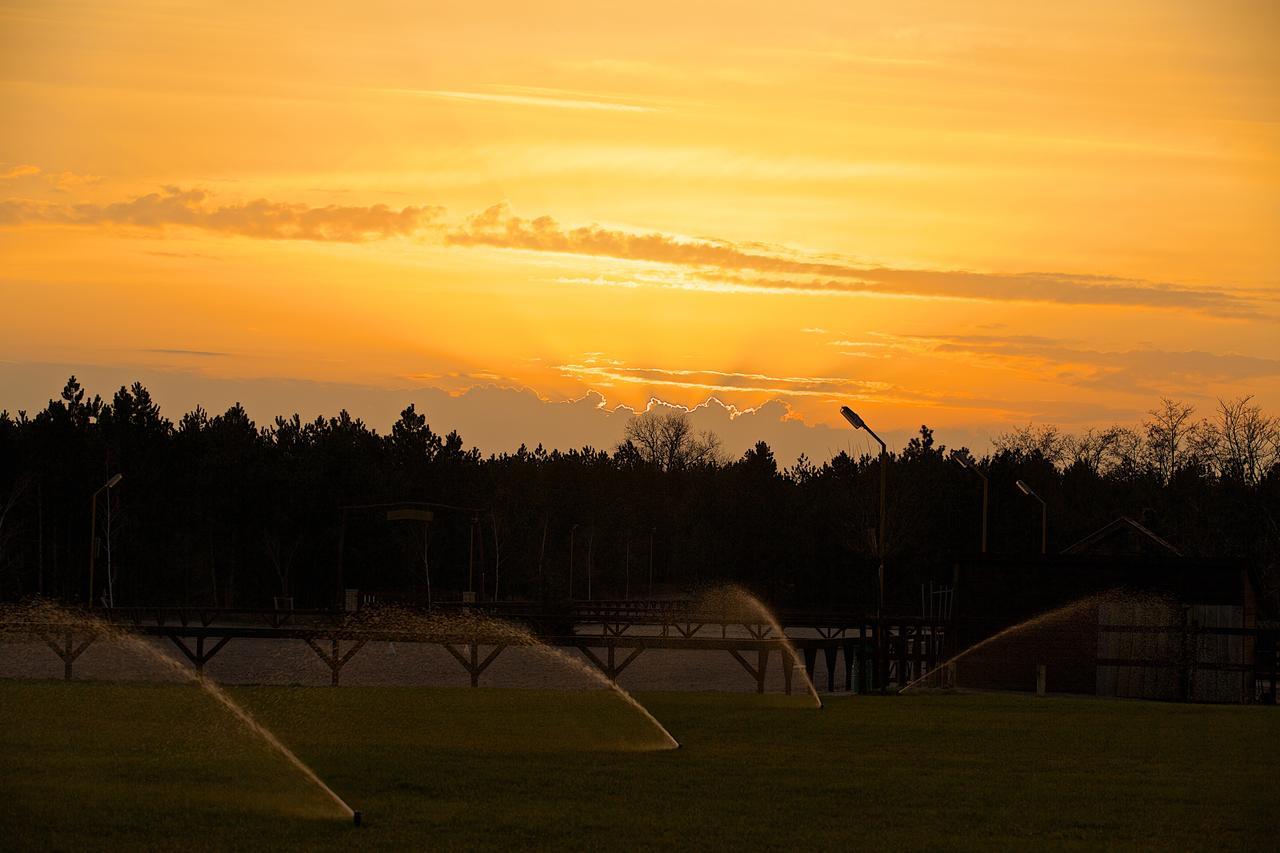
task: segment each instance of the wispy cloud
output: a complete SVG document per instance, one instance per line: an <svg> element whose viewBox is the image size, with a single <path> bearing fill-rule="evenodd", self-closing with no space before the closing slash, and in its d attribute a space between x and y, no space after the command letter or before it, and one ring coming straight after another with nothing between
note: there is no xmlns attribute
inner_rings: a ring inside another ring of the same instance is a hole
<svg viewBox="0 0 1280 853"><path fill-rule="evenodd" d="M59 173L46 175L46 179L58 192L70 192L81 187L92 186L102 181L101 176L77 173L69 171L64 171Z"/></svg>
<svg viewBox="0 0 1280 853"><path fill-rule="evenodd" d="M896 268L863 264L829 256L799 253L775 246L650 232L637 233L594 225L566 227L547 215L529 219L515 215L506 203L495 205L452 226L443 221L444 209L436 206L332 205L321 207L266 199L220 204L206 190L170 187L123 202L66 204L15 198L0 201L0 227L29 223L108 224L156 228L172 225L264 239L360 242L430 233L446 246L481 247L606 258L660 266L624 275L610 273L568 280L602 286L807 295L873 295L901 298L928 298L1183 310L1224 318L1264 317L1269 293L1222 288L1184 286L1120 277L1049 272L1010 273Z"/></svg>
<svg viewBox="0 0 1280 853"><path fill-rule="evenodd" d="M584 363L561 365L559 369L565 375L602 384L617 383L684 388L710 391L766 393L788 396L828 397L834 394L861 396L887 391L891 387L885 383L838 377L771 376L767 374L703 370L671 369L651 367L629 367L613 361L600 364L589 358Z"/></svg>
<svg viewBox="0 0 1280 853"><path fill-rule="evenodd" d="M397 93L442 99L532 107L554 108L559 109L643 113L656 112L656 107L641 104L614 100L588 93L564 92L560 90L508 87L503 91L410 90L406 89L389 90Z"/></svg>
<svg viewBox="0 0 1280 853"><path fill-rule="evenodd" d="M167 187L162 190L122 202L107 204L56 204L20 199L0 200L0 226L38 222L83 225L111 224L153 228L175 225L262 239L288 239L342 242L356 242L412 235L427 227L443 212L442 208L409 206L396 210L385 205L312 207L302 204L257 199L249 202L218 205L210 203L210 194L205 190Z"/></svg>
<svg viewBox="0 0 1280 853"><path fill-rule="evenodd" d="M764 397L772 402L791 400L859 401L881 404L904 404L919 408L955 410L1019 420L1033 419L1071 422L1115 415L1116 411L1098 405L1049 400L1015 400L907 387L880 381L834 376L787 376L708 369L675 369L647 366L633 366L597 355L587 355L581 362L558 365L559 371L593 389L641 388L652 394L677 392L717 395L722 399L741 400L743 395L756 399Z"/></svg>
<svg viewBox="0 0 1280 853"><path fill-rule="evenodd" d="M37 175L41 173L40 167L29 164L17 164L19 165L0 167L0 180L9 180L24 177Z"/></svg>
<svg viewBox="0 0 1280 853"><path fill-rule="evenodd" d="M445 243L460 246L479 246L616 258L624 260L653 262L688 268L696 277L670 281L670 287L716 290L726 289L825 294L865 294L1052 303L1068 305L1110 305L1191 310L1224 317L1249 317L1259 313L1252 301L1223 289L1181 287L1170 284L1104 276L1043 272L1007 274L951 270L900 269L852 264L824 258L802 256L719 240L682 238L657 232L633 233L597 226L564 227L547 215L528 220L513 214L507 205L501 203L469 218L463 226L445 232Z"/></svg>
<svg viewBox="0 0 1280 853"><path fill-rule="evenodd" d="M149 348L141 351L154 354L174 355L201 358L216 358L227 357L231 353L216 351L210 351L174 348Z"/></svg>
<svg viewBox="0 0 1280 853"><path fill-rule="evenodd" d="M968 356L1011 369L1024 371L1068 385L1113 390L1146 395L1171 393L1201 395L1204 388L1280 376L1280 359L1229 353L1215 353L1197 350L1136 349L1118 351L1108 351L1085 348L1063 339L1034 336L943 335L939 336L901 336L897 338L903 347L955 355Z"/></svg>

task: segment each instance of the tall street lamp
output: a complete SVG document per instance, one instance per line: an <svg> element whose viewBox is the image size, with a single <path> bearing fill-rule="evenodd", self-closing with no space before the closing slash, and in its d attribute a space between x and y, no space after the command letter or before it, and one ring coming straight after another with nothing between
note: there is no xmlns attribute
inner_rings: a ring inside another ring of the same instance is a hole
<svg viewBox="0 0 1280 853"><path fill-rule="evenodd" d="M107 518L107 528L108 584L110 588L112 582L111 573L110 512L110 490L121 482L123 474L117 473L94 492L91 498L91 526L88 601L88 606L93 607L94 580L97 546L98 541L96 523L96 516L98 497L104 491L108 491ZM113 602L109 594L109 601Z"/></svg>
<svg viewBox="0 0 1280 853"><path fill-rule="evenodd" d="M982 516L981 541L981 553L985 555L988 550L988 516L989 494L989 479L977 466L975 462L967 455L957 454L953 457L962 468L972 472L981 478L983 483Z"/></svg>
<svg viewBox="0 0 1280 853"><path fill-rule="evenodd" d="M842 406L840 411L843 417L856 429L861 429L868 433L880 446L880 501L879 532L877 540L877 554L879 562L879 586L877 612L878 618L884 606L884 597L885 578L884 561L886 514L886 492L887 448L885 442L852 410L847 406Z"/></svg>
<svg viewBox="0 0 1280 853"><path fill-rule="evenodd" d="M1017 488L1025 495L1033 498L1040 502L1042 509L1042 531L1041 554L1044 555L1047 553L1047 503L1027 485L1023 480L1019 479L1016 483Z"/></svg>

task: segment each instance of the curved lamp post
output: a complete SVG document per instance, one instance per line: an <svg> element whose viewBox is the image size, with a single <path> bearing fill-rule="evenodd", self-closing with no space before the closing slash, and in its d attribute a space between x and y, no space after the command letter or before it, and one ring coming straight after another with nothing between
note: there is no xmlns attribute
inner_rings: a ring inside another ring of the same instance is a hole
<svg viewBox="0 0 1280 853"><path fill-rule="evenodd" d="M885 544L887 448L885 443L874 431L870 429L860 416L847 406L842 406L839 413L856 429L861 429L868 433L880 446L880 500L879 531L877 539L877 554L879 562L879 584L877 614L878 618L884 606L884 588L885 584L884 553Z"/></svg>
<svg viewBox="0 0 1280 853"><path fill-rule="evenodd" d="M1018 479L1016 483L1017 488L1025 495L1031 497L1040 502L1042 509L1042 531L1041 554L1044 555L1047 553L1047 503L1027 485L1025 481Z"/></svg>
<svg viewBox="0 0 1280 853"><path fill-rule="evenodd" d="M953 458L961 467L974 473L982 479L983 485L982 519L981 538L981 553L985 555L988 550L988 517L989 495L989 479L977 466L973 460L966 455L956 454Z"/></svg>

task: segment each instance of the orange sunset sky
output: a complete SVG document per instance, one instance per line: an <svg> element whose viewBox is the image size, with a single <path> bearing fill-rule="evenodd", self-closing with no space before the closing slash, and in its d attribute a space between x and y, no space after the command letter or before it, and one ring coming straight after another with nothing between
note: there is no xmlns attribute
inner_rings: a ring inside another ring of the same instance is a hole
<svg viewBox="0 0 1280 853"><path fill-rule="evenodd" d="M345 406L381 431L412 400L438 430L456 429L487 452L535 443L608 446L628 413L654 400L689 407L736 452L758 436L776 443L782 462L864 444L840 422L837 406L849 402L895 444L924 422L949 444L985 445L992 434L1029 422L1084 426L1137 420L1163 396L1183 398L1208 415L1216 398L1251 393L1273 414L1280 404L1280 5L1273 2L804 2L132 3L0 2L0 408L37 410L73 371L97 394L141 378L173 418L198 402L215 411L241 399L261 423L278 413L331 414Z"/></svg>

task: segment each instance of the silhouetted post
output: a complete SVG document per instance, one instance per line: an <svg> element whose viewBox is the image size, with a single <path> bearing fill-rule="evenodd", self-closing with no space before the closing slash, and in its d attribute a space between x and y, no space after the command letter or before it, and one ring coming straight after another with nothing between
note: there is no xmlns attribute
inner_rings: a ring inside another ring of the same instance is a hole
<svg viewBox="0 0 1280 853"><path fill-rule="evenodd" d="M981 545L981 553L985 555L988 550L988 517L989 495L989 479L977 466L971 458L958 454L953 457L961 467L973 472L982 479L983 486Z"/></svg>
<svg viewBox="0 0 1280 853"><path fill-rule="evenodd" d="M44 544L43 521L43 476L37 480L37 536L38 540L37 579L37 592L39 596L44 596Z"/></svg>
<svg viewBox="0 0 1280 853"><path fill-rule="evenodd" d="M630 537L628 533L625 544L624 573L624 598L629 601L630 596L629 591L629 578L630 556Z"/></svg>
<svg viewBox="0 0 1280 853"><path fill-rule="evenodd" d="M495 581L493 591L493 601L497 602L499 594L500 570L500 549L496 519L496 514L491 511L491 521L493 526L493 530L495 543Z"/></svg>
<svg viewBox="0 0 1280 853"><path fill-rule="evenodd" d="M479 521L477 516L473 516L470 530L469 545L468 588L468 591L473 603L474 601L474 574L475 552L475 536Z"/></svg>
<svg viewBox="0 0 1280 853"><path fill-rule="evenodd" d="M544 515L544 526L540 546L538 566L538 578L541 586L543 576L543 566L545 557L546 543L548 533L549 521L549 515Z"/></svg>
<svg viewBox="0 0 1280 853"><path fill-rule="evenodd" d="M1047 554L1047 503L1037 494L1022 480L1016 480L1016 487L1025 495L1033 498L1041 503L1042 511L1042 532L1041 555Z"/></svg>
<svg viewBox="0 0 1280 853"><path fill-rule="evenodd" d="M574 590L574 557L575 535L579 525L575 523L571 526L570 545L570 553L568 583L568 596L572 601Z"/></svg>
<svg viewBox="0 0 1280 853"><path fill-rule="evenodd" d="M589 531L588 545L587 566L588 596L588 601L592 601L592 570L593 554L594 526Z"/></svg>
<svg viewBox="0 0 1280 853"><path fill-rule="evenodd" d="M94 580L97 544L96 511L98 496L104 491L108 491L108 502L110 498L110 490L122 480L122 474L117 473L94 492L91 498L91 526L88 594L88 606L93 607ZM110 551L110 544L108 540L108 554ZM108 514L111 509L108 503ZM110 563L107 570L110 574Z"/></svg>
<svg viewBox="0 0 1280 853"><path fill-rule="evenodd" d="M648 588L647 598L651 601L653 596L652 587L653 583L654 547L654 536L655 528L651 527L649 541L649 565Z"/></svg>
<svg viewBox="0 0 1280 853"><path fill-rule="evenodd" d="M344 553L345 549L345 532L347 521L348 508L344 505L340 512L340 524L338 541L337 570L337 600L339 608L345 605ZM216 585L215 587L215 605L216 603Z"/></svg>

